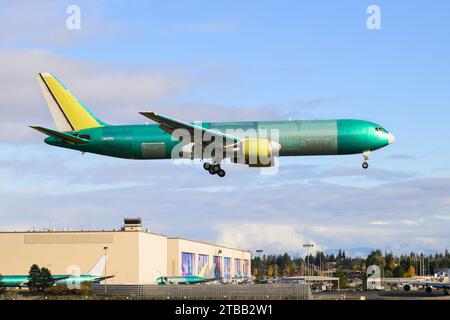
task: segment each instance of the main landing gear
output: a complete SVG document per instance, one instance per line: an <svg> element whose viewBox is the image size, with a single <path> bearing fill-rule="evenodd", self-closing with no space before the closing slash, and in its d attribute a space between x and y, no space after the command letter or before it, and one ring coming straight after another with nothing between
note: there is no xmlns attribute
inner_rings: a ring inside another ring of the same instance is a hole
<svg viewBox="0 0 450 320"><path fill-rule="evenodd" d="M220 164L212 164L208 162L206 162L203 164L203 168L208 171L211 175L215 175L216 174L220 177L224 177L225 175L225 171L221 168Z"/></svg>
<svg viewBox="0 0 450 320"><path fill-rule="evenodd" d="M367 161L371 159L370 158L371 153L369 150L368 152L364 152L363 155L365 161L364 162L362 165L363 169L368 169L369 167L369 165Z"/></svg>

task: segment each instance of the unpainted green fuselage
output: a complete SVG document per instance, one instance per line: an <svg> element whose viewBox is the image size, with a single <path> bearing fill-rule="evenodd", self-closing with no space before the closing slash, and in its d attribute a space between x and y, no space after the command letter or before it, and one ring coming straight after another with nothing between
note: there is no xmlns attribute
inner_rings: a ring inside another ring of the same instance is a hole
<svg viewBox="0 0 450 320"><path fill-rule="evenodd" d="M275 139L281 146L279 156L337 155L355 154L373 151L389 145L389 133L385 130L376 130L382 127L376 123L360 120L303 120L301 121L266 121L201 123L204 128L219 130L224 133L230 130L238 136L243 132L251 131L265 134L264 138L271 140ZM131 159L172 159L172 151L181 143L164 131L157 125L132 125L104 126L82 130L74 133L91 141L85 144L72 144L55 137L49 137L44 140L48 144L80 151L115 157Z"/></svg>
<svg viewBox="0 0 450 320"><path fill-rule="evenodd" d="M198 276L173 276L169 277L159 277L156 279L156 283L160 285L171 284L194 284L203 283L205 282L217 280L218 279L211 278L211 279Z"/></svg>
<svg viewBox="0 0 450 320"><path fill-rule="evenodd" d="M51 275L56 284L63 285L71 285L73 286L78 285L84 282L99 282L102 278L97 276L87 275L81 275L77 276L71 275ZM26 287L29 280L29 276L25 275L5 275L0 277L1 281L1 287Z"/></svg>

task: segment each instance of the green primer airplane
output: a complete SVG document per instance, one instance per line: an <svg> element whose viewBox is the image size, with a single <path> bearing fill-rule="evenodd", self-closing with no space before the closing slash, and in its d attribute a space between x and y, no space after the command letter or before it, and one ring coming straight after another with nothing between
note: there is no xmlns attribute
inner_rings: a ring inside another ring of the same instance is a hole
<svg viewBox="0 0 450 320"><path fill-rule="evenodd" d="M200 271L198 276L190 275L192 276L164 276L158 277L155 282L159 285L176 284L180 285L189 284L196 284L214 281L218 281L222 279L215 277L206 277L205 275L207 271L208 265L206 264ZM211 269L210 272L208 273L211 273Z"/></svg>
<svg viewBox="0 0 450 320"><path fill-rule="evenodd" d="M88 272L88 274L76 275L69 274L55 275L51 275L56 285L66 285L72 288L76 287L84 282L98 283L106 279L111 278L115 276L106 276L102 275L105 265L107 257L103 256ZM0 281L2 287L17 287L19 288L28 286L29 279L29 275L0 275L1 283Z"/></svg>
<svg viewBox="0 0 450 320"><path fill-rule="evenodd" d="M96 117L65 87L51 73L38 73L37 77L56 125L57 130L36 126L29 126L49 136L44 142L50 145L108 156L129 159L211 159L212 163L207 161L202 165L211 175L225 176L225 171L220 167L222 160L229 159L233 162L251 167L269 167L275 165L275 158L279 156L297 156L362 154L364 158L363 168L367 169L371 152L392 144L396 137L378 124L369 121L345 119L339 120L275 121L217 122L190 123L178 120L153 112L141 112L141 114L157 123L152 125L108 125Z"/></svg>
<svg viewBox="0 0 450 320"><path fill-rule="evenodd" d="M156 282L158 285L175 284L195 284L202 283L219 280L220 279L212 278L206 278L199 276L165 276L161 277L157 277Z"/></svg>

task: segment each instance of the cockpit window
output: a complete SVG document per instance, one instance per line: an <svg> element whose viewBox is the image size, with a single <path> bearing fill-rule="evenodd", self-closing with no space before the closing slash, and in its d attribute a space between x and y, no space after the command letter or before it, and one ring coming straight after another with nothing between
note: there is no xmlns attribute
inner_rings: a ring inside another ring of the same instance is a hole
<svg viewBox="0 0 450 320"><path fill-rule="evenodd" d="M386 129L385 129L382 127L375 127L375 130L378 131L387 132Z"/></svg>

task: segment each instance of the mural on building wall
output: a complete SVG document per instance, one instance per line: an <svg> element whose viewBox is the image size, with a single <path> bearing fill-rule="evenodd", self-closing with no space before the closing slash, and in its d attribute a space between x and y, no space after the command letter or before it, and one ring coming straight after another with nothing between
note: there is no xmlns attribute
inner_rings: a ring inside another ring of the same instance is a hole
<svg viewBox="0 0 450 320"><path fill-rule="evenodd" d="M224 275L225 279L230 280L231 278L231 258L229 257L225 257L224 260Z"/></svg>
<svg viewBox="0 0 450 320"><path fill-rule="evenodd" d="M191 253L182 252L182 256L181 273L184 276L191 276L193 275L194 267L194 255L195 254Z"/></svg>
<svg viewBox="0 0 450 320"><path fill-rule="evenodd" d="M209 256L204 254L199 254L198 259L198 275L201 275L203 270L203 274L204 273L203 269L208 268L208 264L209 262L208 260Z"/></svg>
<svg viewBox="0 0 450 320"><path fill-rule="evenodd" d="M238 276L242 276L241 263L241 259L235 259L235 275Z"/></svg>
<svg viewBox="0 0 450 320"><path fill-rule="evenodd" d="M221 278L221 257L219 256L214 256L213 263L214 261L214 277L217 278Z"/></svg>

